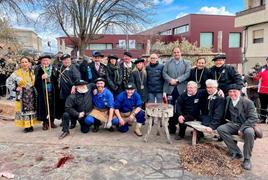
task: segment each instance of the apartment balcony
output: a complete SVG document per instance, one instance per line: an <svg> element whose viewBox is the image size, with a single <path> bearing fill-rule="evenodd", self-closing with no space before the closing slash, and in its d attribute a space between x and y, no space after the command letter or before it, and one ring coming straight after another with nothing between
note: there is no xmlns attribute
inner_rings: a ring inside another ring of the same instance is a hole
<svg viewBox="0 0 268 180"><path fill-rule="evenodd" d="M263 22L267 22L268 20L268 10L267 5L261 5L256 7L247 9L243 11L236 13L235 23L235 27L244 27L246 26L258 24Z"/></svg>

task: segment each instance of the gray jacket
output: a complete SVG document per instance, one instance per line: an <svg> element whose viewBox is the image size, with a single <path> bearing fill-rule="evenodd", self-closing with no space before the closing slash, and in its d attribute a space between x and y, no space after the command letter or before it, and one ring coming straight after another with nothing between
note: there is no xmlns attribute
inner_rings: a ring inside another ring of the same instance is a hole
<svg viewBox="0 0 268 180"><path fill-rule="evenodd" d="M171 60L167 61L163 69L163 70L162 74L165 81L164 84L163 91L168 94L171 94L175 86L170 85L169 82L171 79L175 79L178 81L177 85L177 89L180 95L181 94L185 91L185 90L187 83L186 79L187 80L189 78L191 69L191 63L189 60L185 60L183 59L179 61L183 61L182 62L179 68L176 68L176 60L172 58Z"/></svg>
<svg viewBox="0 0 268 180"><path fill-rule="evenodd" d="M241 122L241 125L239 122L240 129L238 129L242 132L244 132L245 129L249 127L254 127L258 119L256 109L253 102L247 98L241 96L239 101L237 105L236 106L238 109L238 117ZM228 109L231 102L232 104L230 97L227 97L226 99L226 103L224 119L229 118L228 115ZM231 121L233 120L231 119L230 119Z"/></svg>

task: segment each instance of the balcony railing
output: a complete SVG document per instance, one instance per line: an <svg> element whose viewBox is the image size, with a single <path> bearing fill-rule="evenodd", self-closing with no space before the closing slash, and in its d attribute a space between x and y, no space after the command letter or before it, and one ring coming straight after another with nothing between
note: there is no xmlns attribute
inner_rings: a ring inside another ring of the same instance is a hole
<svg viewBox="0 0 268 180"><path fill-rule="evenodd" d="M247 9L243 11L236 13L236 17L242 16L256 12L263 10L265 10L265 4L263 5L252 8Z"/></svg>

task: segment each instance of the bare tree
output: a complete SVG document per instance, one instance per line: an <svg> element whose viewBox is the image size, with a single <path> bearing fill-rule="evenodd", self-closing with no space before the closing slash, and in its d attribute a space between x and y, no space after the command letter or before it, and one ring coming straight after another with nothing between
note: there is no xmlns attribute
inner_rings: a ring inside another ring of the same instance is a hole
<svg viewBox="0 0 268 180"><path fill-rule="evenodd" d="M46 25L56 25L61 28L66 35L71 38L75 45L78 46L80 54L83 55L88 43L92 40L96 39L100 37L99 32L108 28L112 25L125 30L125 31L132 32L136 28L138 24L141 25L149 22L149 18L153 5L152 0L56 0L58 1L50 0L42 1L43 12L38 20L40 20L46 23Z"/></svg>

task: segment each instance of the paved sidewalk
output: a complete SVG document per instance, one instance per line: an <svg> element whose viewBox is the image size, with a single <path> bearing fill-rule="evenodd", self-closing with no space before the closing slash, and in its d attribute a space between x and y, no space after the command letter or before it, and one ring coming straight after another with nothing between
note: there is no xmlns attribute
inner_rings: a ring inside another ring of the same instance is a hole
<svg viewBox="0 0 268 180"><path fill-rule="evenodd" d="M152 133L149 139L149 143L144 143L143 138L139 138L131 131L124 134L117 132L110 132L105 130L101 130L97 133L82 134L79 130L79 124L75 129L71 130L71 135L62 140L58 140L58 137L61 132L60 128L54 129L50 131L42 131L41 125L37 125L33 133L24 134L21 129L15 127L13 122L0 120L0 172L6 170L14 174L16 179L55 179L59 180L64 179L158 179L229 179L231 178L217 177L214 178L194 175L180 168L178 152L180 146L190 144L190 141L175 141L172 135L173 145L168 145L163 131L161 136L155 136L156 132L154 127ZM236 179L265 179L268 175L267 170L268 166L267 162L268 158L267 151L268 143L267 141L268 125L262 125L264 128L265 138L256 141L253 156L253 163L254 167L252 171L246 172ZM62 167L56 168L59 161L62 157L71 158ZM59 120L55 123L59 124Z"/></svg>

